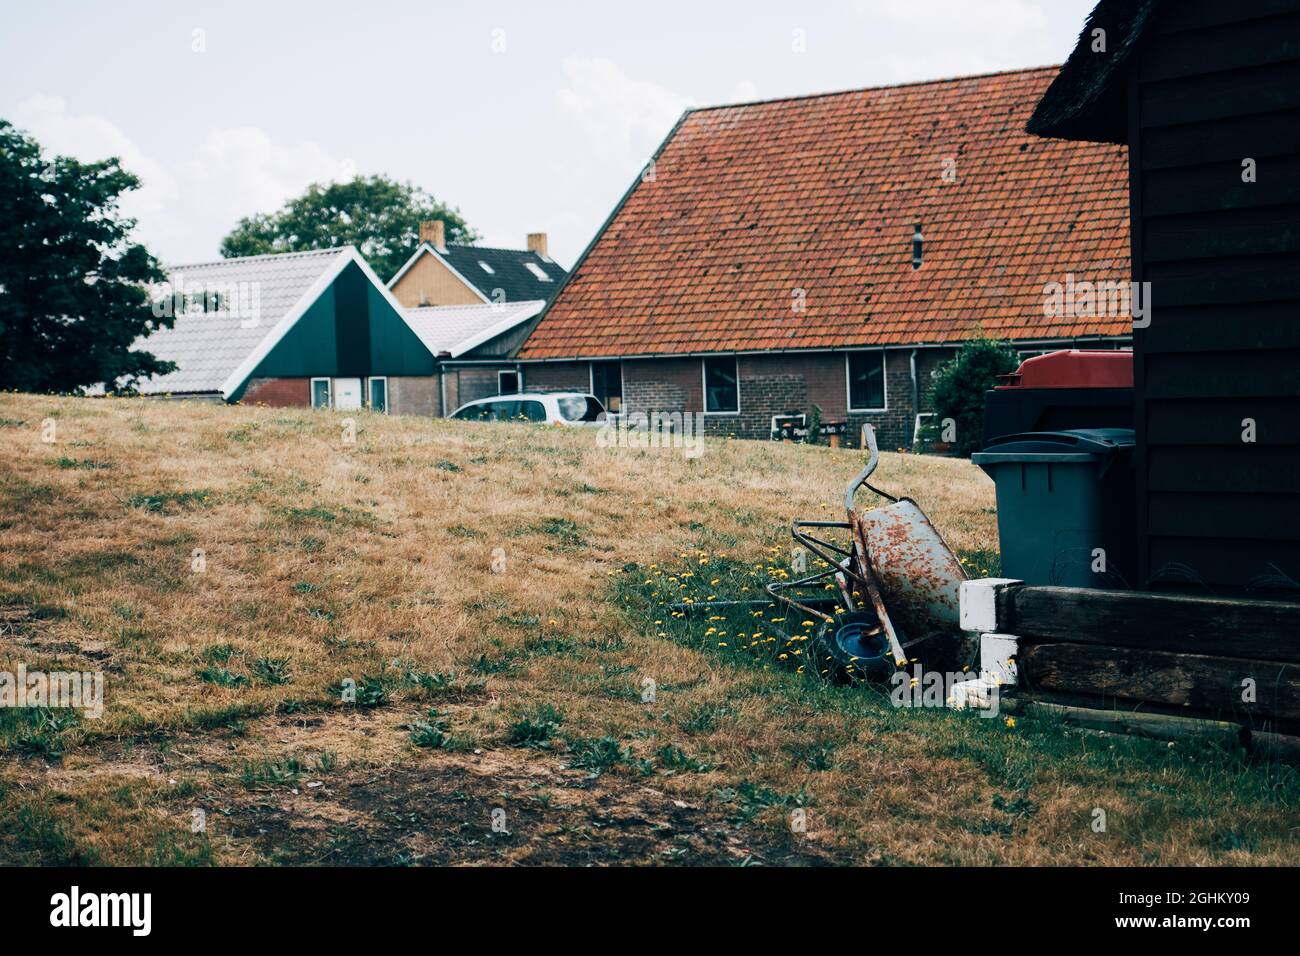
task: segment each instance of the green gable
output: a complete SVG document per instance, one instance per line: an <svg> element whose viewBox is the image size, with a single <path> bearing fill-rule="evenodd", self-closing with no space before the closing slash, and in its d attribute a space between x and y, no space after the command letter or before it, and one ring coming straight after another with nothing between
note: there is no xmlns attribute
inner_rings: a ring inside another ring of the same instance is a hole
<svg viewBox="0 0 1300 956"><path fill-rule="evenodd" d="M249 379L257 378L306 377L428 376L434 373L435 360L401 316L355 262L350 262L283 336L232 395L232 400L240 399Z"/></svg>

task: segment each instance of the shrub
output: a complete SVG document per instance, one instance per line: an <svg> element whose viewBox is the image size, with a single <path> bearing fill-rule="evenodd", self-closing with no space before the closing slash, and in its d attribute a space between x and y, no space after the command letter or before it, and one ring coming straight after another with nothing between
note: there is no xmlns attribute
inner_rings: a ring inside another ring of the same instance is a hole
<svg viewBox="0 0 1300 956"><path fill-rule="evenodd" d="M933 392L933 402L937 421L952 419L955 424L954 450L960 455L968 456L979 448L983 432L985 392L998 385L998 376L1014 371L1019 365L1018 353L1009 344L986 338L977 338L964 344L954 359L940 367L936 374Z"/></svg>

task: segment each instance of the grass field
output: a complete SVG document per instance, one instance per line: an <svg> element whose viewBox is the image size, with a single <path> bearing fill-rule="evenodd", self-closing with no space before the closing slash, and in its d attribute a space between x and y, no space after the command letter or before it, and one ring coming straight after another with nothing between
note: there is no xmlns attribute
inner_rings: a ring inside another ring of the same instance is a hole
<svg viewBox="0 0 1300 956"><path fill-rule="evenodd" d="M0 709L0 863L61 863L1066 864L1297 864L1296 770L1211 750L935 710L899 710L871 689L827 686L790 654L766 653L765 621L672 616L661 604L678 596L751 597L789 562L791 516L838 518L844 484L860 465L858 452L717 440L696 460L672 451L598 448L593 433L355 414L356 443L346 444L344 416L319 412L0 394L0 669L103 671L107 698L99 720L39 709ZM976 574L996 567L992 483L965 461L885 455L878 484L917 499Z"/></svg>

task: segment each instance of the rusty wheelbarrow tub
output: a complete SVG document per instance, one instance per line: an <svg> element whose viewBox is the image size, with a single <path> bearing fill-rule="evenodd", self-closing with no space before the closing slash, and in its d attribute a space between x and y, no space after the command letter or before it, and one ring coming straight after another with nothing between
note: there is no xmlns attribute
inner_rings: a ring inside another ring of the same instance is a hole
<svg viewBox="0 0 1300 956"><path fill-rule="evenodd" d="M914 659L933 669L956 669L967 655L959 625L959 587L967 575L941 535L914 500L891 496L868 483L881 457L871 427L864 428L870 454L866 467L848 484L844 499L847 521L794 520L792 538L820 564L796 580L770 582L765 589L774 599L821 622L810 654L822 672L842 680L882 680ZM888 500L888 505L861 510L854 505L856 496L863 487ZM816 599L801 592L826 588L831 584L839 597L830 608L821 594ZM837 543L827 539L831 531L847 532L847 542Z"/></svg>

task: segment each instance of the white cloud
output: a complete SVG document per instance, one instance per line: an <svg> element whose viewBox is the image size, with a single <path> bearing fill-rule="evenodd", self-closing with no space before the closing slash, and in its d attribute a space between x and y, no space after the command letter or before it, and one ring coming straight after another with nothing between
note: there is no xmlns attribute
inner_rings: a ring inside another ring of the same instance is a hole
<svg viewBox="0 0 1300 956"><path fill-rule="evenodd" d="M241 216L273 210L314 182L349 179L357 173L351 160L336 158L314 142L282 147L257 127L210 128L191 152L168 165L153 158L116 125L99 116L71 114L62 98L38 94L20 104L13 115L14 124L34 136L49 153L65 154L89 161L115 156L142 180L142 187L123 198L122 210L138 220L137 238L167 263L216 258L220 240Z"/></svg>
<svg viewBox="0 0 1300 956"><path fill-rule="evenodd" d="M541 221L553 236L551 255L572 264L588 239L643 168L685 109L695 104L693 99L652 82L634 79L610 59L569 56L561 62L565 83L554 95L559 121L555 130L554 151L547 162L548 202Z"/></svg>
<svg viewBox="0 0 1300 956"><path fill-rule="evenodd" d="M692 100L649 81L632 79L617 64L607 59L570 56L561 63L568 85L557 91L557 100L563 114L573 121L587 140L587 145L597 158L619 162L625 166L632 160L637 166L645 162L684 110L692 104Z"/></svg>

